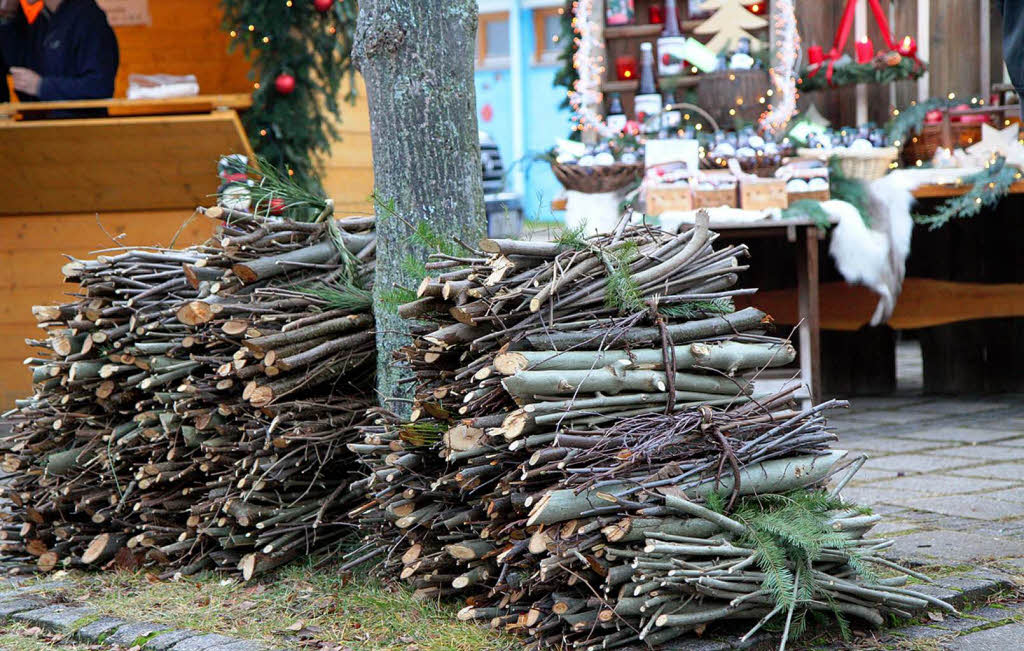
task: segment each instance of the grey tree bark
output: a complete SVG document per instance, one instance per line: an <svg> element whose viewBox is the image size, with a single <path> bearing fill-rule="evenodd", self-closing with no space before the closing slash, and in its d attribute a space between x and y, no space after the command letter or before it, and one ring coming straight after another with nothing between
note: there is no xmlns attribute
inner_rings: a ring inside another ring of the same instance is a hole
<svg viewBox="0 0 1024 651"><path fill-rule="evenodd" d="M377 317L378 389L382 403L402 413L409 410L399 398L406 397L412 386L397 384L403 372L394 362L392 353L408 341L409 324L398 316L393 299L395 287L415 289L421 279L413 278L406 260L410 257L423 261L431 251L411 237L420 221L428 223L430 232L451 243L456 238L474 245L485 235L486 230L475 102L474 59L478 14L476 0L360 0L353 59L365 80L369 108L374 170L378 240L374 297Z"/></svg>

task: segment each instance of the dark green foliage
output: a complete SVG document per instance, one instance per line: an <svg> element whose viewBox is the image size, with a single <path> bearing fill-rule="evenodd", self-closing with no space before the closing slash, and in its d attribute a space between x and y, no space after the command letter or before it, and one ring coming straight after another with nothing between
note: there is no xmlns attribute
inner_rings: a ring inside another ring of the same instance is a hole
<svg viewBox="0 0 1024 651"><path fill-rule="evenodd" d="M826 79L827 67L818 71L817 74L811 75L809 69L803 69L799 85L799 91L804 92L864 83L886 83L919 78L926 72L927 68L924 64L920 63L909 57L903 57L898 65L893 66L885 65L877 68L874 61L863 64L851 63L841 66L834 67L831 85Z"/></svg>
<svg viewBox="0 0 1024 651"><path fill-rule="evenodd" d="M813 221L818 227L827 230L831 227L831 223L827 214L818 201L804 199L795 202L786 209L782 211L781 217L784 219L805 219Z"/></svg>
<svg viewBox="0 0 1024 651"><path fill-rule="evenodd" d="M726 297L718 299L694 301L668 305L659 305L658 311L662 316L679 319L689 320L706 318L710 316L722 314L729 314L735 311L735 307L731 298Z"/></svg>
<svg viewBox="0 0 1024 651"><path fill-rule="evenodd" d="M353 283L346 282L330 283L322 283L312 286L301 288L297 291L319 298L325 302L324 309L343 309L353 311L369 310L372 306L372 292Z"/></svg>
<svg viewBox="0 0 1024 651"><path fill-rule="evenodd" d="M568 249L583 250L587 249L586 232L586 224L582 224L569 228L563 228L553 240L563 247Z"/></svg>
<svg viewBox="0 0 1024 651"><path fill-rule="evenodd" d="M262 156L257 156L256 161L251 162L245 172L255 183L248 189L251 197L253 214L270 217L271 200L280 199L284 201L284 216L297 221L314 221L328 205L327 199L318 187L314 189L302 184L300 179L287 173L285 169L277 166Z"/></svg>
<svg viewBox="0 0 1024 651"><path fill-rule="evenodd" d="M562 45L562 51L559 55L558 59L560 67L555 76L553 84L556 87L563 87L568 91L572 89L579 76L573 64L573 58L577 48L575 41L577 36L572 25L574 15L573 10L573 0L568 0L565 4L561 17L561 24L560 41ZM570 108L567 96L561 103L560 108Z"/></svg>
<svg viewBox="0 0 1024 651"><path fill-rule="evenodd" d="M836 158L832 157L829 162L830 186L830 194L832 199L844 201L851 204L857 209L865 223L870 227L867 204L867 193L866 184L862 181L848 177L843 173Z"/></svg>
<svg viewBox="0 0 1024 651"><path fill-rule="evenodd" d="M631 241L615 250L611 256L602 254L608 267L608 277L605 300L607 306L617 308L624 313L635 313L645 309L642 294L630 271L630 265L636 258L638 254L638 248L635 242Z"/></svg>
<svg viewBox="0 0 1024 651"><path fill-rule="evenodd" d="M915 222L926 225L932 230L939 228L952 219L975 217L982 209L997 205L1008 193L1010 188L1022 175L1016 167L1006 165L1005 158L1001 157L992 162L981 171L964 179L962 184L972 186L965 194L949 199L939 206L932 215L914 215Z"/></svg>
<svg viewBox="0 0 1024 651"><path fill-rule="evenodd" d="M229 48L241 47L253 63L251 76L259 85L253 92L253 105L242 118L255 151L274 165L291 173L301 186L312 190L319 185L314 158L329 153L332 139L337 138L335 124L341 114L337 99L345 76L353 85L355 72L351 56L353 34L356 24L357 6L354 0L337 1L326 13L317 12L311 0L221 0L224 30L236 34ZM296 80L295 92L282 96L275 89L274 80L282 73L291 74ZM345 99L352 101L355 97L354 84Z"/></svg>
<svg viewBox="0 0 1024 651"><path fill-rule="evenodd" d="M748 527L748 533L741 537L738 544L757 550L757 564L765 575L763 586L783 612L796 608L790 632L790 636L799 636L806 626L806 610L798 608L800 603L823 597L810 570L825 549L841 550L850 557L850 564L868 584L876 579L859 561L856 550L851 541L832 529L828 523L833 511L850 509L849 505L823 491L810 491L802 490L781 495L773 494L744 498L730 516ZM848 628L836 611L842 629Z"/></svg>
<svg viewBox="0 0 1024 651"><path fill-rule="evenodd" d="M931 98L923 102L916 102L903 109L886 124L885 128L887 136L890 142L905 141L909 134L918 130L924 123L927 113L934 110L947 108L950 102L944 99Z"/></svg>
<svg viewBox="0 0 1024 651"><path fill-rule="evenodd" d="M418 300L415 292L406 288L396 287L384 292L381 296L382 308L393 312L400 306Z"/></svg>

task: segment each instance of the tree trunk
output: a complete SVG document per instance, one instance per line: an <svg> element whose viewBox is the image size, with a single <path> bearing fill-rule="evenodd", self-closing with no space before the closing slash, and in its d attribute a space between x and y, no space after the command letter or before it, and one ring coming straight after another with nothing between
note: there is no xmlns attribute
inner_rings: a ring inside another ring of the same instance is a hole
<svg viewBox="0 0 1024 651"><path fill-rule="evenodd" d="M383 405L411 390L411 385L397 385L404 371L396 367L391 354L408 341L409 324L398 317L395 288L415 289L422 279L414 277L407 261L410 256L422 262L430 252L423 242L411 238L418 225L425 221L431 234L450 244L457 238L475 247L486 231L475 102L474 61L477 15L477 0L419 0L413 3L378 0L361 0L353 55L365 80L369 108L375 182L378 246L374 298L377 322L378 388ZM390 407L408 412L402 402L391 402Z"/></svg>

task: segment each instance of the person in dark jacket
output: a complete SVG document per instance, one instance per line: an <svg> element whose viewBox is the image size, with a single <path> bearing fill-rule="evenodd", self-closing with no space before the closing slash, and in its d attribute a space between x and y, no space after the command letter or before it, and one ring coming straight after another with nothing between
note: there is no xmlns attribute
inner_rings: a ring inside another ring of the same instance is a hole
<svg viewBox="0 0 1024 651"><path fill-rule="evenodd" d="M44 3L44 8L33 23L29 23L15 0L0 0L0 56L9 68L20 101L53 101L109 98L113 96L115 79L119 62L119 53L116 37L108 22L105 14L93 0L28 0L30 4ZM48 117L75 117L102 114L106 111L64 111Z"/></svg>
<svg viewBox="0 0 1024 651"><path fill-rule="evenodd" d="M1020 0L997 0L1003 17L1003 50L1004 58L1011 82L1021 100L1021 114L1024 119L1024 3Z"/></svg>

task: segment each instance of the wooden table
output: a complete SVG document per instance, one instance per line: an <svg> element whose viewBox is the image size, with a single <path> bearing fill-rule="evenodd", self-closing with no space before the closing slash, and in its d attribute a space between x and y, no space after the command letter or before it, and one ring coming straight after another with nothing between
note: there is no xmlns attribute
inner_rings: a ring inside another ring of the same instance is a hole
<svg viewBox="0 0 1024 651"><path fill-rule="evenodd" d="M746 222L711 222L709 227L723 238L742 241L752 238L784 238L788 242L796 245L794 251L797 266L798 326L798 347L801 379L807 388L812 402L819 403L821 396L821 354L820 333L821 327L819 269L819 242L827 234L814 221L802 219L766 220ZM757 294L751 297L751 304L757 304Z"/></svg>

